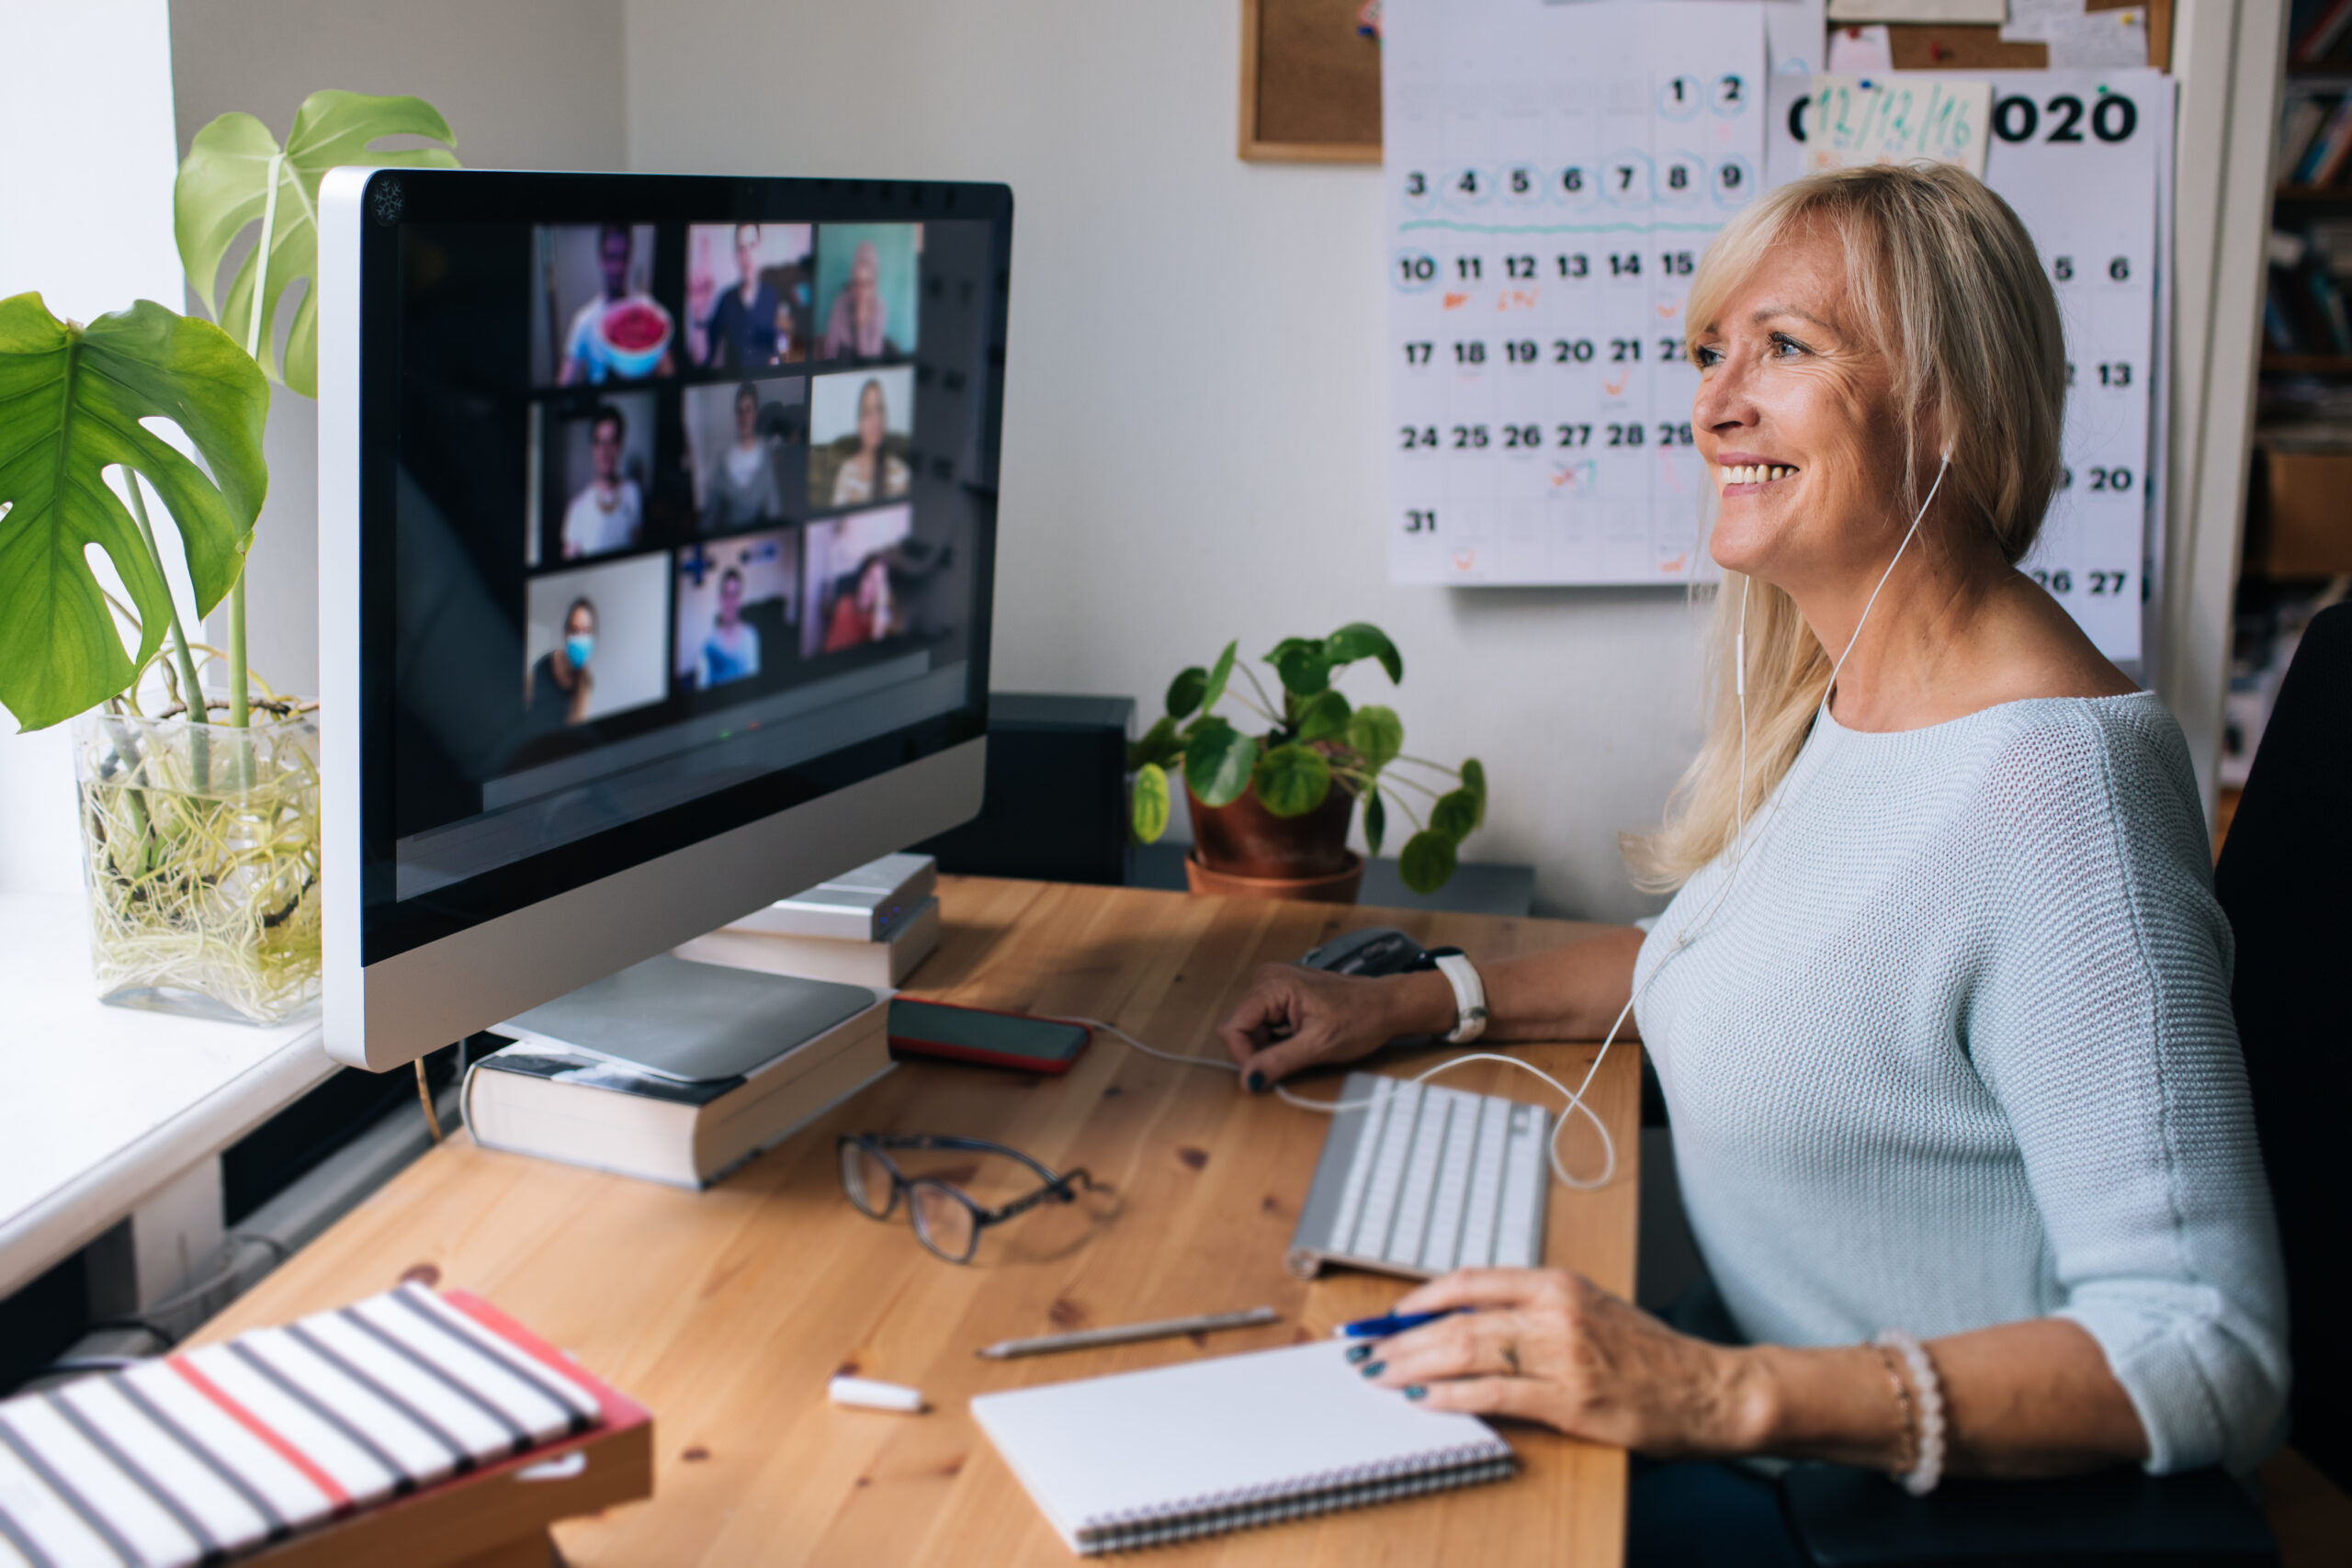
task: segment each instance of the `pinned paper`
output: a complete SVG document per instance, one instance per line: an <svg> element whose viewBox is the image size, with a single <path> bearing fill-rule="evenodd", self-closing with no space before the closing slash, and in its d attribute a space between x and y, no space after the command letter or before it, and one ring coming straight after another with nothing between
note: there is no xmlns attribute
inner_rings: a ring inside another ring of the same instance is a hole
<svg viewBox="0 0 2352 1568"><path fill-rule="evenodd" d="M1986 25L2004 22L2012 0L1830 0L1826 16L1832 23L1887 23Z"/></svg>
<svg viewBox="0 0 2352 1568"><path fill-rule="evenodd" d="M1886 77L1825 75L1816 78L1804 157L1807 172L1872 164L1905 164L1921 160L1956 164L1981 178L1984 168L1986 134L1990 123L1992 89L1986 81L1952 80L1902 73Z"/></svg>
<svg viewBox="0 0 2352 1568"><path fill-rule="evenodd" d="M1827 35L1827 71L1834 74L1880 76L1893 72L1891 35L1886 26L1834 27Z"/></svg>
<svg viewBox="0 0 2352 1568"><path fill-rule="evenodd" d="M2143 8L2086 10L2084 0L2011 0L2008 17L1999 34L2005 41L2041 41L2047 45L2049 68L2107 69L2143 66L2148 63L2147 12Z"/></svg>

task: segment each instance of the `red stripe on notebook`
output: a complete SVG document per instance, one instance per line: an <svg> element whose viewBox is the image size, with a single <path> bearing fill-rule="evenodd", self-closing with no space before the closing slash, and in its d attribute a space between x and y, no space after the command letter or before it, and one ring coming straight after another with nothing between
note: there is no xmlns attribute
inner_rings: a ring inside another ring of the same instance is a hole
<svg viewBox="0 0 2352 1568"><path fill-rule="evenodd" d="M327 1497L334 1510L339 1513L353 1507L352 1499L334 1479L290 1442L194 1367L185 1357L175 1356L166 1359L164 1363L198 1392L302 1474Z"/></svg>

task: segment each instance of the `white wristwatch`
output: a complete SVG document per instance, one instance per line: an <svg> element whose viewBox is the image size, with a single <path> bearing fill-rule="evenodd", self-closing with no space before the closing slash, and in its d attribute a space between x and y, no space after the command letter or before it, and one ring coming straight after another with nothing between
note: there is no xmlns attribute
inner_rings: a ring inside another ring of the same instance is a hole
<svg viewBox="0 0 2352 1568"><path fill-rule="evenodd" d="M1482 980L1468 957L1457 952L1433 953L1436 968L1447 978L1453 991L1457 1008L1457 1021L1453 1029L1443 1037L1450 1043L1467 1043L1479 1038L1486 1030L1487 1011Z"/></svg>

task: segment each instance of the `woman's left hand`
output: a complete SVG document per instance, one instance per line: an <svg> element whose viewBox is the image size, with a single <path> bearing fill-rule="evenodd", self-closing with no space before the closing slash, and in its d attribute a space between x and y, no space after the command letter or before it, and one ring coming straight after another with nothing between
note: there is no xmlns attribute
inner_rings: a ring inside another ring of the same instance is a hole
<svg viewBox="0 0 2352 1568"><path fill-rule="evenodd" d="M1359 1369L1381 1386L1402 1391L1432 1409L1508 1416L1544 1423L1565 1433L1657 1456L1720 1455L1748 1451L1754 1417L1746 1353L1677 1333L1652 1316L1573 1272L1487 1268L1451 1273L1404 1297L1391 1310L1399 1314L1471 1308L1374 1345Z"/></svg>

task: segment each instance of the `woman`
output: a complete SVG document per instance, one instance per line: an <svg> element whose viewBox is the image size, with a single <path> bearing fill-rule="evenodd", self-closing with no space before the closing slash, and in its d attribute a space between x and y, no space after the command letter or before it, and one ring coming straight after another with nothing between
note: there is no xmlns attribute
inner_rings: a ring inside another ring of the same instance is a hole
<svg viewBox="0 0 2352 1568"><path fill-rule="evenodd" d="M1491 1037L1598 1039L1629 1010L1666 1090L1685 1207L1738 1346L1691 1338L1564 1272L1465 1270L1412 1292L1398 1308L1478 1307L1378 1345L1361 1370L1432 1408L1510 1414L1659 1458L1794 1455L1878 1467L1928 1489L1943 1474L2034 1475L2135 1461L2154 1472L2256 1465L2278 1437L2286 1382L2282 1271L2227 999L2231 937L2211 895L2204 825L2181 734L2164 708L2110 666L2017 563L2031 545L2056 481L2066 363L2054 298L2016 215L1959 171L1855 168L1783 186L1726 228L1697 272L1688 303L1696 437L1721 486L1719 658L1744 652L1745 720L1734 682L1659 832L1630 844L1636 870L1679 894L1649 934L1629 928L1484 970ZM1221 1029L1248 1088L1457 1022L1450 984L1435 973L1370 980L1269 968ZM1634 1484L1634 1561L1659 1543L1660 1516L1784 1547L1769 1486L1712 1463L1656 1467Z"/></svg>
<svg viewBox="0 0 2352 1568"><path fill-rule="evenodd" d="M853 250L850 280L837 288L829 310L820 354L820 358L876 358L891 351L887 333L887 304L880 292L878 252L874 243L862 241Z"/></svg>
<svg viewBox="0 0 2352 1568"><path fill-rule="evenodd" d="M859 392L855 451L843 459L836 473L831 503L836 506L854 505L906 495L910 475L906 462L884 450L888 427L886 396L878 379L868 378Z"/></svg>
<svg viewBox="0 0 2352 1568"><path fill-rule="evenodd" d="M589 667L596 641L597 617L594 604L585 597L575 598L565 612L563 640L535 661L526 674L526 729L535 735L582 723L594 680Z"/></svg>
<svg viewBox="0 0 2352 1568"><path fill-rule="evenodd" d="M770 444L758 433L759 398L755 387L748 382L740 385L734 399L734 441L712 464L707 477L704 528L715 532L781 516L777 477Z"/></svg>
<svg viewBox="0 0 2352 1568"><path fill-rule="evenodd" d="M900 631L888 560L879 553L865 558L857 573L854 591L836 594L820 647L822 652L834 653L886 639Z"/></svg>

